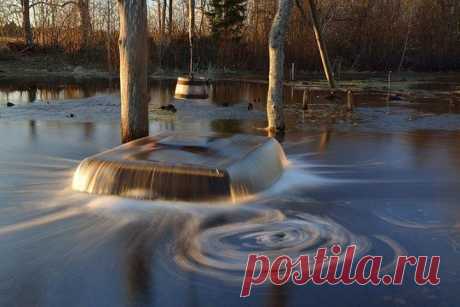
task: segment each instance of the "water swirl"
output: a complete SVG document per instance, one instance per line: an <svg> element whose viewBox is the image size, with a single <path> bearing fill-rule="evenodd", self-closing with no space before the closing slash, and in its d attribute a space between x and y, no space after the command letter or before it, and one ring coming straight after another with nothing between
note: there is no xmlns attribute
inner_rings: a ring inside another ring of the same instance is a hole
<svg viewBox="0 0 460 307"><path fill-rule="evenodd" d="M219 215L204 219L191 221L187 227L183 230L182 235L175 247L175 260L183 269L229 281L240 281L244 271L248 255L252 253L268 255L272 260L280 255L288 255L296 259L299 255L314 256L318 248L325 247L330 247L336 244L343 246L356 244L358 248L357 253L362 254L370 249L370 244L367 239L355 235L328 217L289 210L267 210L269 211L253 212L251 218L239 213L230 216L226 215Z"/></svg>

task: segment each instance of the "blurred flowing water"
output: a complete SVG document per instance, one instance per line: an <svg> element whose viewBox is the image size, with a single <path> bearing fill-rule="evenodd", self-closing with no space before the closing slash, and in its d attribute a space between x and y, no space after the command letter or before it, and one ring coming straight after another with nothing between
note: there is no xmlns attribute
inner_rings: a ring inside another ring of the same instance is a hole
<svg viewBox="0 0 460 307"><path fill-rule="evenodd" d="M384 268L389 270L398 254L442 256L440 287L416 287L407 272L407 282L401 287L311 286L256 287L244 303L257 306L459 306L460 298L456 292L460 283L460 210L457 203L460 198L460 132L418 131L407 133L346 133L330 131L320 132L289 132L282 142L289 164L285 174L270 190L238 203L197 203L154 201L138 201L116 197L94 196L71 191L72 176L80 160L120 144L118 122L82 123L58 121L5 121L0 121L0 306L233 306L241 304L239 293L247 255L254 252L273 256L287 254L294 257L314 254L317 248L330 246L336 243L343 245L356 244L360 255L368 254L385 256ZM247 128L242 121L209 125L180 124L180 129L197 133L233 131L261 134L259 130ZM151 133L179 128L160 122L151 124Z"/></svg>

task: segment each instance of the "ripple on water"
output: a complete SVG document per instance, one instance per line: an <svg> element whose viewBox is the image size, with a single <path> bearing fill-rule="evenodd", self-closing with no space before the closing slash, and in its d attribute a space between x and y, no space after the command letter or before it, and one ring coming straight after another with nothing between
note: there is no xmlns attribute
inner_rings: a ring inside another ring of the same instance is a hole
<svg viewBox="0 0 460 307"><path fill-rule="evenodd" d="M318 248L325 247L330 247L336 244L343 246L356 244L358 249L356 254L361 255L370 249L370 242L365 238L354 234L333 220L324 216L290 210L261 210L261 211L243 214L239 213L217 215L200 220L192 220L184 229L173 251L176 263L183 269L228 281L241 281L245 267L248 255L253 253L266 255L273 259L280 255L288 255L296 259L299 255L314 256Z"/></svg>

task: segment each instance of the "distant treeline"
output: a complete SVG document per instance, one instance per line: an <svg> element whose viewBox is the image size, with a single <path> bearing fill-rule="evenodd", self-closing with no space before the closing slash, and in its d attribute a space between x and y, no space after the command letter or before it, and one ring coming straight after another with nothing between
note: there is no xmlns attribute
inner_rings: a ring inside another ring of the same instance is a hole
<svg viewBox="0 0 460 307"><path fill-rule="evenodd" d="M460 0L317 0L319 20L326 41L331 62L336 71L357 70L460 70ZM77 57L84 53L93 61L99 61L115 69L117 61L118 21L116 0L2 0L0 4L0 35L9 38L20 37L23 46L11 46L16 51L22 48L52 50ZM197 66L202 70L210 69L251 70L268 70L268 37L278 0L196 0L196 44L195 57ZM149 17L151 68L186 70L188 63L187 0L148 0ZM298 6L308 13L308 6L301 0L296 0L296 5L292 18L286 46L286 64L295 62L298 70L317 71L322 68L308 14L305 19ZM30 25L28 30L27 17Z"/></svg>

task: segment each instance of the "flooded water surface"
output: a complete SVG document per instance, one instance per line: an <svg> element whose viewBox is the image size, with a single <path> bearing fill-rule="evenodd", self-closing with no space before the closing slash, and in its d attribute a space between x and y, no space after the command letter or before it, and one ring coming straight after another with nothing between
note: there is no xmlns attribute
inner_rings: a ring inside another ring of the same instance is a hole
<svg viewBox="0 0 460 307"><path fill-rule="evenodd" d="M44 103L63 100L78 99L102 95L119 94L118 82L98 81L86 81L79 83L35 83L24 85L19 85L14 83L0 84L0 105L4 105L8 102L21 105L25 104L40 103ZM243 102L260 103L266 98L266 91L267 85L263 83L249 82L214 82L211 88L211 101L216 104L231 104ZM170 102L173 97L176 84L176 80L152 80L150 83L150 103L156 105L163 105Z"/></svg>
<svg viewBox="0 0 460 307"><path fill-rule="evenodd" d="M0 120L0 302L1 306L233 306L241 305L266 306L459 306L460 266L458 259L460 255L460 132L417 130L409 132L355 132L290 130L281 141L289 163L283 175L269 190L239 202L230 201L217 204L210 202L141 201L113 196L99 196L73 191L71 187L74 172L82 159L120 145L118 122L95 122ZM282 254L293 256L313 255L319 247L329 247L335 244L346 246L355 243L359 255L384 255L384 268L390 268L398 255L441 256L440 285L419 287L414 284L409 272L403 286L294 286L290 284L280 287L266 285L253 288L252 297L242 300L239 296L247 257L251 252L274 256ZM181 131L198 135L235 131L228 122L195 126L194 122L171 125L160 121L151 123L151 134L167 131ZM263 85L260 91L239 89L248 101L263 99ZM239 133L263 134L264 132L237 122ZM171 93L169 88L156 94L170 97ZM228 98L235 92L228 89ZM234 100L241 102L240 94Z"/></svg>

